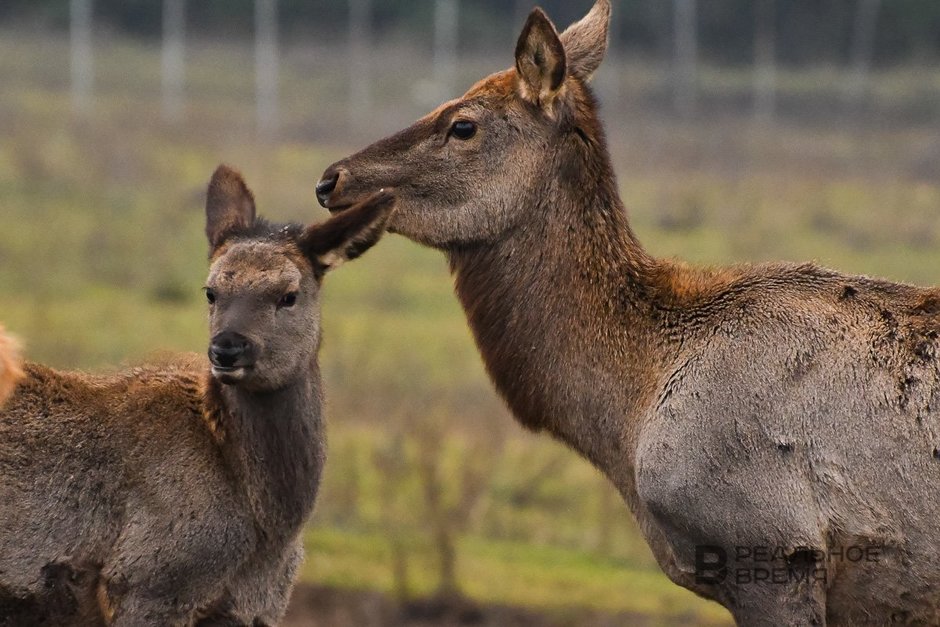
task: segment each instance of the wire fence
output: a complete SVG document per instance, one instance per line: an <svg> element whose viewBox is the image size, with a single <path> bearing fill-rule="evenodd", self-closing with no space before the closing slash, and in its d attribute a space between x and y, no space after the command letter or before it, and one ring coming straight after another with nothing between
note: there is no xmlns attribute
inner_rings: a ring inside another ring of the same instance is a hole
<svg viewBox="0 0 940 627"><path fill-rule="evenodd" d="M709 112L708 102L722 89L726 98L718 98L718 105L748 111L763 124L773 124L781 114L798 113L810 100L806 91L824 93L828 99L820 109L838 105L838 115L856 117L873 112L884 112L873 99L872 66L882 0L860 0L852 7L847 62L826 75L837 78L834 85L823 79L809 89L788 86L784 73L790 69L778 67L778 34L782 4L777 0L759 0L755 4L751 30L753 53L746 62L728 64L715 73L701 58L699 40L702 4L694 0L659 1L661 12L671 13L667 46L661 46L658 54L627 60L624 51L632 47L617 45L625 39L614 20L612 56L622 62L632 61L654 66L661 80L654 98L657 109L687 120ZM432 64L430 74L410 76L421 101L438 102L457 95L464 58L496 53L489 41L461 41L464 10L475 9L474 0L425 0L431 17L429 31L419 25L406 29L412 40L399 43L424 49ZM333 19L344 26L329 33L323 42L348 69L344 104L350 129L359 129L374 117L376 102L376 57L384 49L378 41L388 34L376 28L374 0L343 0L335 9L345 17ZM254 0L253 31L243 35L254 39L256 127L263 136L276 135L281 119L280 92L291 87L282 80L281 64L286 48L279 40L279 30L287 17L279 14L279 0ZM187 29L187 0L162 0L161 62L162 110L165 120L179 122L186 116L188 37L198 41L200 34ZM96 42L103 36L95 29L93 0L69 0L71 86L73 109L80 114L94 106ZM616 66L599 88L615 105L633 86L627 84L626 72ZM940 92L929 79L906 109L928 109L940 103ZM531 7L531 0L515 0L508 15L518 29ZM511 60L509 41L499 59ZM505 21L508 14L498 13L492 19ZM294 37L287 46L297 45Z"/></svg>

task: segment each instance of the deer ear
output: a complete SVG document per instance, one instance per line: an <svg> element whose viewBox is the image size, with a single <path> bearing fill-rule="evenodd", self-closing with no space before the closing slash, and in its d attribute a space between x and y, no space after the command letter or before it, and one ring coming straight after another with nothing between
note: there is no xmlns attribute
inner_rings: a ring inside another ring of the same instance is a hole
<svg viewBox="0 0 940 627"><path fill-rule="evenodd" d="M220 165L213 174L208 189L206 205L206 234L212 251L222 244L227 234L236 229L249 227L254 221L256 213L254 197L241 176L237 171L225 165Z"/></svg>
<svg viewBox="0 0 940 627"><path fill-rule="evenodd" d="M523 98L535 104L545 107L551 103L563 83L566 73L566 57L564 48L554 25L540 8L535 8L529 16L520 36L516 48L516 69L520 79L519 83Z"/></svg>
<svg viewBox="0 0 940 627"><path fill-rule="evenodd" d="M398 201L391 191L383 189L363 202L331 218L325 222L307 227L301 237L300 244L303 251L319 271L324 272L334 269L346 261L356 259L378 242L384 233Z"/></svg>
<svg viewBox="0 0 940 627"><path fill-rule="evenodd" d="M567 56L569 73L579 77L584 80L589 80L600 65L605 57L608 45L611 5L610 0L597 0L590 12L583 18L566 29L560 38Z"/></svg>

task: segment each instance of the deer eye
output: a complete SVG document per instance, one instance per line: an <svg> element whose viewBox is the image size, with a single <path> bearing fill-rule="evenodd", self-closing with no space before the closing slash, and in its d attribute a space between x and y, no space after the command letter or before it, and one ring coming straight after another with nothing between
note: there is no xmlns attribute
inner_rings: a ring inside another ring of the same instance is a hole
<svg viewBox="0 0 940 627"><path fill-rule="evenodd" d="M280 298L277 304L278 309L284 308L288 308L292 307L296 304L297 298L297 292L289 292Z"/></svg>
<svg viewBox="0 0 940 627"><path fill-rule="evenodd" d="M460 140L469 140L477 133L477 126L475 122L463 120L459 120L454 122L451 128L451 135Z"/></svg>
<svg viewBox="0 0 940 627"><path fill-rule="evenodd" d="M212 289L206 288L205 290L205 294L208 304L213 305L216 301L216 297L215 293Z"/></svg>

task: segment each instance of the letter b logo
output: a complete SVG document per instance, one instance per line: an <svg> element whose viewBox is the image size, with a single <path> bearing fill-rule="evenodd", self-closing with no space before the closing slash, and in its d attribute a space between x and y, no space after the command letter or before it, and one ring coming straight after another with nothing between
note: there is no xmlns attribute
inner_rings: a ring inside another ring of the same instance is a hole
<svg viewBox="0 0 940 627"><path fill-rule="evenodd" d="M696 583L705 584L718 584L723 582L727 576L727 554L721 547L715 546L704 545L695 547L695 579Z"/></svg>

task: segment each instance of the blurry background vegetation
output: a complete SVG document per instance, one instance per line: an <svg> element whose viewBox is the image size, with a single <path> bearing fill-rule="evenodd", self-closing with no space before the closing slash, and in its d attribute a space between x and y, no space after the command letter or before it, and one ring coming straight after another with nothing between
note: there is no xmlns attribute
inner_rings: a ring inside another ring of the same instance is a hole
<svg viewBox="0 0 940 627"><path fill-rule="evenodd" d="M203 351L206 344L202 287L206 266L202 208L207 177L222 160L242 168L266 216L307 222L327 217L314 201L313 186L327 164L406 124L487 73L511 66L515 35L532 3L491 0L257 0L277 12L257 13L253 0L96 0L87 20L73 20L88 0L5 0L0 11L0 319L25 340L30 358L63 367L108 370L166 351ZM642 239L654 254L710 263L773 259L814 260L840 269L924 284L940 284L940 5L935 0L615 0L615 35L610 57L596 79L625 204ZM372 589L403 599L436 594L538 608L565 624L599 624L598 611L616 624L709 624L727 621L724 611L674 586L659 572L619 496L588 464L549 439L524 433L492 392L455 299L442 255L390 236L378 248L326 279L323 359L328 387L330 452L324 485L309 535L304 580L339 588ZM588 10L591 0L545 0L543 4L562 27ZM184 30L163 11L182 7ZM279 28L254 28L264 14Z"/></svg>

